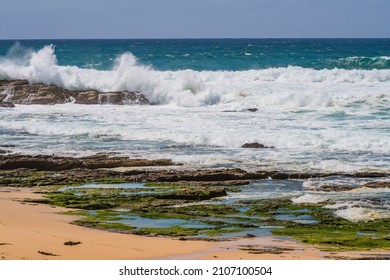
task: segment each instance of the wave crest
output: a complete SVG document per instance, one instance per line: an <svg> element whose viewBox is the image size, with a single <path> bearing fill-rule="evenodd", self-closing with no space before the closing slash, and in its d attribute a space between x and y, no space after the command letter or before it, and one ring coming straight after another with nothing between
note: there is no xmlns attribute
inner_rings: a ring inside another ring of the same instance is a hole
<svg viewBox="0 0 390 280"><path fill-rule="evenodd" d="M370 70L377 69L389 69L390 67L390 57L386 56L370 57L360 56L362 57L356 56L352 56L354 57L340 58L341 59L331 61L334 66L336 67L348 69L366 69Z"/></svg>
<svg viewBox="0 0 390 280"><path fill-rule="evenodd" d="M378 98L390 99L388 88L390 81L390 70L362 70L328 69L316 70L309 68L295 67L271 68L259 70L233 71L197 71L191 70L169 71L158 71L149 66L141 64L132 53L125 53L117 57L115 64L111 70L101 71L94 69L87 69L74 66L62 66L58 64L54 45L49 45L35 52L27 50L22 54L14 50L0 60L0 79L26 79L30 82L39 82L57 85L72 90L80 90L95 89L101 91L141 91L154 103L193 107L220 104L227 104L231 107L238 106L251 106L323 107L341 105ZM390 61L390 58L382 57L377 61Z"/></svg>

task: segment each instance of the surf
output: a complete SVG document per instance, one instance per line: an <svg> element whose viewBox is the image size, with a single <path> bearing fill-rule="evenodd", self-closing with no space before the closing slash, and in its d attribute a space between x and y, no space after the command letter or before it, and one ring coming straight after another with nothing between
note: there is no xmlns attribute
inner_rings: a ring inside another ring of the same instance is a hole
<svg viewBox="0 0 390 280"><path fill-rule="evenodd" d="M185 107L201 107L199 106L242 104L246 106L324 107L333 106L345 106L353 102L366 102L373 99L390 99L390 94L387 89L390 83L390 70L386 69L378 70L347 70L338 68L317 70L295 66L239 71L202 71L190 70L162 71L141 63L138 58L129 52L123 53L116 58L111 69L107 70L88 69L72 65L59 65L54 45L48 45L37 51L28 51L16 57L10 54L0 58L0 79L25 79L32 83L42 83L53 84L71 90L87 90L92 89L104 92L115 91L139 91L146 95L149 100L156 104L169 104Z"/></svg>

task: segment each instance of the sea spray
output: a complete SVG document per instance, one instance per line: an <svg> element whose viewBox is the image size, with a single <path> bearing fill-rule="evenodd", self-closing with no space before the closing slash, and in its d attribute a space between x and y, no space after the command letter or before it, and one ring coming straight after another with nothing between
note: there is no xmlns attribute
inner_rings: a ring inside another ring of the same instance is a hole
<svg viewBox="0 0 390 280"><path fill-rule="evenodd" d="M0 59L0 76L4 79L25 79L35 83L39 82L53 84L73 90L82 90L95 89L101 91L141 91L153 102L159 104L174 104L178 106L195 107L219 104L241 104L248 106L318 107L339 106L348 106L352 103L361 102L369 102L374 99L390 100L390 94L387 89L390 83L390 70L363 70L327 69L317 70L293 66L241 71L198 71L192 70L160 71L140 63L134 55L128 52L120 55L116 58L113 67L109 70L86 69L75 66L62 66L58 64L54 45L49 45L24 57L25 61L21 63L20 59L13 60L8 57Z"/></svg>

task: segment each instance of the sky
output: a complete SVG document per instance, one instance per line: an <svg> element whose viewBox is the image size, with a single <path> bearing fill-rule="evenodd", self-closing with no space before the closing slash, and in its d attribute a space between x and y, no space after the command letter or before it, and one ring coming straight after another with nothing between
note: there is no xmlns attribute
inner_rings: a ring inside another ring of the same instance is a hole
<svg viewBox="0 0 390 280"><path fill-rule="evenodd" d="M373 38L390 38L390 0L0 0L0 39L41 39L120 38L322 38Z"/></svg>

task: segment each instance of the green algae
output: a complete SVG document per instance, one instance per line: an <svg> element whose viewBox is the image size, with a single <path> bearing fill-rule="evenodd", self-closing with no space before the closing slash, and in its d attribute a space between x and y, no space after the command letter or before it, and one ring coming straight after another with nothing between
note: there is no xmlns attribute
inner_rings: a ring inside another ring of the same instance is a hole
<svg viewBox="0 0 390 280"><path fill-rule="evenodd" d="M195 228L185 228L178 226L171 226L173 227L163 228L141 228L132 232L134 233L142 235L161 236L181 237L194 236L198 235L200 230L201 229Z"/></svg>
<svg viewBox="0 0 390 280"><path fill-rule="evenodd" d="M147 235L157 235L177 237L202 235L213 236L218 236L227 233L240 231L237 227L233 230L226 227L238 226L236 221L230 224L219 221L208 221L207 218L216 217L224 217L228 215L235 215L241 212L233 206L220 204L203 204L199 205L195 204L187 205L189 202L205 200L213 191L220 192L219 188L211 187L207 189L203 187L194 187L192 186L188 188L182 187L177 187L170 189L168 193L164 188L153 189L155 193L144 194L144 189L138 189L133 192L123 188L115 189L81 188L58 191L60 190L46 192L43 201L50 204L79 210L66 212L67 214L80 217L74 223L79 225L122 232L126 232ZM178 219L190 221L197 221L204 224L204 228L197 228L176 226L161 228L137 228L129 224L124 224L121 217L132 216L135 215L142 218L155 219ZM122 193L126 190L126 194Z"/></svg>
<svg viewBox="0 0 390 280"><path fill-rule="evenodd" d="M146 187L150 187L167 188L184 187L190 185L188 184L179 183L173 182L147 182L143 184Z"/></svg>
<svg viewBox="0 0 390 280"><path fill-rule="evenodd" d="M99 229L112 231L126 233L133 233L135 228L135 227L121 223L115 223L111 222L109 223L101 221L87 220L81 219L83 220L77 220L71 223L78 225L86 227L96 228Z"/></svg>
<svg viewBox="0 0 390 280"><path fill-rule="evenodd" d="M202 235L203 234L207 236L214 237L223 235L231 233L238 233L242 231L242 228L231 228L227 229L223 228L219 228L217 229L210 229L202 231Z"/></svg>
<svg viewBox="0 0 390 280"><path fill-rule="evenodd" d="M19 187L33 187L42 186L47 187L55 185L62 185L60 186L69 185L74 185L83 183L87 181L87 178L76 178L72 179L65 177L59 175L59 173L51 171L39 171L28 169L19 169L17 170L0 170L0 186Z"/></svg>
<svg viewBox="0 0 390 280"><path fill-rule="evenodd" d="M184 215L200 217L218 217L225 216L231 214L236 214L240 213L239 210L234 207L230 205L218 204L202 204L198 205L190 205L188 206L184 205L180 207L170 208L170 209L176 213L184 214Z"/></svg>
<svg viewBox="0 0 390 280"><path fill-rule="evenodd" d="M94 183L101 184L120 184L127 183L127 180L123 178L119 177L102 177L104 178L99 178L99 180Z"/></svg>
<svg viewBox="0 0 390 280"><path fill-rule="evenodd" d="M285 208L291 205L292 203L290 198L277 198L273 199L266 199L250 201L244 201L240 203L247 205L250 205L250 209L245 212L246 215L251 216L257 216L272 217L276 214L278 210Z"/></svg>
<svg viewBox="0 0 390 280"><path fill-rule="evenodd" d="M332 210L323 208L323 204L293 204L289 198L281 198L277 199L272 199L252 201L244 201L243 203L252 207L244 213L250 216L261 216L267 219L263 221L267 224L282 227L271 230L274 235L285 236L289 236L304 243L315 245L319 245L326 250L357 250L386 249L390 249L390 219L377 220L364 222L352 222L336 216ZM314 224L304 224L291 221L281 221L276 219L276 216L281 213L290 214L294 216L309 215L318 222Z"/></svg>
<svg viewBox="0 0 390 280"><path fill-rule="evenodd" d="M362 222L351 222L336 216L331 211L318 208L311 213L320 223L313 225L291 224L282 228L275 229L271 232L276 235L290 236L302 242L315 245L320 245L329 250L358 250L381 249L390 249L390 219L385 219Z"/></svg>
<svg viewBox="0 0 390 280"><path fill-rule="evenodd" d="M324 250L357 250L390 249L390 219L354 223L336 216L333 210L323 208L324 204L293 204L290 197L256 200L238 201L233 204L225 204L214 201L214 197L226 195L225 189L216 187L192 186L173 183L150 183L141 188L111 188L77 188L69 190L60 190L60 184L49 188L43 199L27 200L29 202L43 203L77 209L66 213L79 217L73 223L78 225L112 231L144 235L159 236L183 237L187 238L196 237L203 238L226 235L263 227L273 228L272 233L279 236L289 236L304 243L321 246ZM131 219L124 223L124 216L137 216L141 218L156 219L179 219L196 223L203 223L205 227L183 227L178 225L157 228L143 227L139 228L131 224ZM277 215L308 216L315 220L316 224L305 224L290 220L279 220ZM113 184L110 178L100 182ZM36 173L37 178L43 173Z"/></svg>

